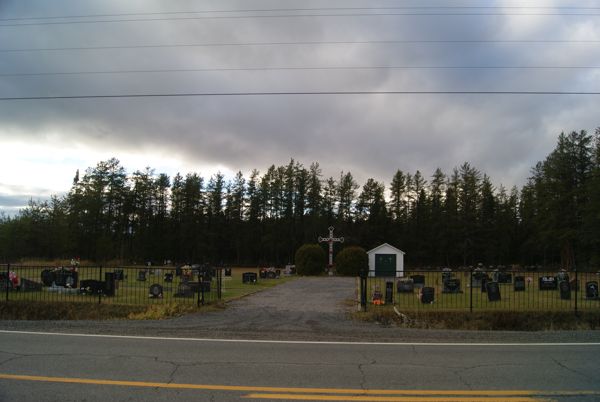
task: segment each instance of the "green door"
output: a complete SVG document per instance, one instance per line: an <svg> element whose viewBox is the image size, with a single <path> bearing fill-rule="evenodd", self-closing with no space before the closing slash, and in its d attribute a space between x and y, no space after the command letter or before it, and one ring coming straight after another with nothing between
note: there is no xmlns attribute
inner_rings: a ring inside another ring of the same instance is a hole
<svg viewBox="0 0 600 402"><path fill-rule="evenodd" d="M382 277L395 277L396 273L396 254L375 254L375 276Z"/></svg>

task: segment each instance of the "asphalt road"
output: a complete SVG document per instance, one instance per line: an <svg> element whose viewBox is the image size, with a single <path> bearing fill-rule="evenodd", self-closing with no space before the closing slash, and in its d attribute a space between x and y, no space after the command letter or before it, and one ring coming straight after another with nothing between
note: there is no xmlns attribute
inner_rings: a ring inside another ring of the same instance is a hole
<svg viewBox="0 0 600 402"><path fill-rule="evenodd" d="M310 400L438 401L532 401L537 400L600 401L600 344L541 345L537 344L508 345L494 344L394 344L231 341L95 336L37 334L0 332L0 401L102 401L171 401Z"/></svg>

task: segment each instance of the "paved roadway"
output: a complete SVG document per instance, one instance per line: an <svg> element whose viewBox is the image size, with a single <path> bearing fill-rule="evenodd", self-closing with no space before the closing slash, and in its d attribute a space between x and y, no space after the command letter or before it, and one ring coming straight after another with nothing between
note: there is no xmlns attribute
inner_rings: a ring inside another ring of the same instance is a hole
<svg viewBox="0 0 600 402"><path fill-rule="evenodd" d="M551 345L530 344L512 345L490 344L402 344L334 343L215 340L76 335L62 335L1 331L0 336L0 401L89 401L151 401L332 400L381 401L530 401L542 400L575 401L600 401L600 343Z"/></svg>

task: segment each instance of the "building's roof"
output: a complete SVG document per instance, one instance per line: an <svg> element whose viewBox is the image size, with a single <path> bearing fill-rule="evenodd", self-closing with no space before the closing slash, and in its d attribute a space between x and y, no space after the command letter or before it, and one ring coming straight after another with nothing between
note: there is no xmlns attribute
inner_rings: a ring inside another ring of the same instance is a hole
<svg viewBox="0 0 600 402"><path fill-rule="evenodd" d="M395 250L399 253L404 254L402 255L406 254L406 253L399 249L387 243L384 243L376 247L371 250L367 251L367 254L369 254L373 253L382 248L386 246Z"/></svg>

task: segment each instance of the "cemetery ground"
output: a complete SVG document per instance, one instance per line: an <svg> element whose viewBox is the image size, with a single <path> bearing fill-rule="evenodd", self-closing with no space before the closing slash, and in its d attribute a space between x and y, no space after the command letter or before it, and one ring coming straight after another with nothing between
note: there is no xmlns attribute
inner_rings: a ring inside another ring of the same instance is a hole
<svg viewBox="0 0 600 402"><path fill-rule="evenodd" d="M215 290L205 293L205 303L199 306L197 294L184 298L177 298L174 291L182 280L175 276L172 283L165 283L161 277L166 273L175 271L162 267L146 270L145 267L120 267L124 277L118 281L117 289L111 297L99 296L95 294L82 294L75 290L67 293L52 292L58 289L44 288L35 292L12 292L6 294L9 300L0 302L0 319L27 320L56 320L161 319L180 316L186 314L222 310L228 302L232 301L295 279L293 276L282 276L276 279L262 279L250 284L243 284L242 277L243 272L254 272L258 274L259 268L232 268L230 276L222 278L221 300L217 300ZM48 269L48 264L19 270L23 280L38 281L43 271ZM98 278L98 267L81 267L78 272L78 282ZM158 281L164 288L160 298L149 298L149 286ZM139 271L147 271L147 280L139 281L137 277Z"/></svg>
<svg viewBox="0 0 600 402"><path fill-rule="evenodd" d="M600 332L584 326L566 327L572 329L581 328L577 331L555 330L565 327L555 326L553 331L513 331L511 326L496 327L497 331L474 331L461 329L491 329L484 326L474 327L473 322L477 321L478 313L470 315L468 311L438 311L438 321L464 322L468 325L447 325L456 330L447 330L444 325L418 325L424 322L419 315L409 326L396 320L372 319L358 318L356 299L356 279L349 277L301 277L247 296L227 302L225 308L203 309L167 319L125 320L121 319L95 320L0 320L0 330L8 330L76 333L208 338L340 341L368 341L377 342L398 341L489 342L498 341L531 342L546 341L551 342L600 341ZM390 306L370 306L366 314L386 314L391 311L395 315ZM514 320L529 319L528 316L510 312ZM90 310L99 307L97 303L88 303ZM543 322L543 314L539 314L539 320ZM254 285L245 285L255 291Z"/></svg>

